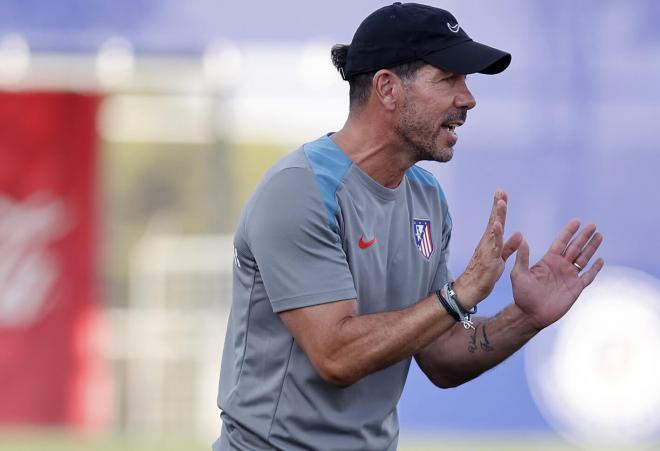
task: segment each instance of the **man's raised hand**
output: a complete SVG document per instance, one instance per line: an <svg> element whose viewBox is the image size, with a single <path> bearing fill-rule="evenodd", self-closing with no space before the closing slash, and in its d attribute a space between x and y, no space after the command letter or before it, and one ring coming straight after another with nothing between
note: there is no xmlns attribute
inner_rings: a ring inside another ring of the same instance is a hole
<svg viewBox="0 0 660 451"><path fill-rule="evenodd" d="M507 209L507 193L498 189L495 193L488 223L485 231L465 271L456 280L454 289L463 307L469 309L488 296L504 270L506 260L517 250L522 241L522 234L516 232L504 243L503 238Z"/></svg>
<svg viewBox="0 0 660 451"><path fill-rule="evenodd" d="M586 225L578 235L574 237L580 226L580 220L574 219L568 223L556 238L543 258L529 269L529 246L525 239L519 246L514 267L511 274L514 302L530 319L534 327L541 329L558 320L571 308L585 287L591 283L605 263L600 257L586 270L588 264L603 240L603 235L597 232L594 224Z"/></svg>

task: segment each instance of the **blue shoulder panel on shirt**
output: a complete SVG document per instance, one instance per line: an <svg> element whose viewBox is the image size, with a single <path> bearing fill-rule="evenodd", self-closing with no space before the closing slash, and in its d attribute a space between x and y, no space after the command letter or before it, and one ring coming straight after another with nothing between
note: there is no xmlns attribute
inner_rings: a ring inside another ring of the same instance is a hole
<svg viewBox="0 0 660 451"><path fill-rule="evenodd" d="M415 181L421 184L426 185L432 186L437 188L439 197L442 202L446 204L447 200L443 191L438 181L433 174L426 170L415 165L413 165L406 171L406 175L409 180Z"/></svg>
<svg viewBox="0 0 660 451"><path fill-rule="evenodd" d="M405 172L409 180L419 183L423 185L432 186L437 189L440 201L447 207L447 200L443 190L438 181L432 173L420 167L413 165ZM447 208L445 216L445 220L450 228L452 224L451 217Z"/></svg>
<svg viewBox="0 0 660 451"><path fill-rule="evenodd" d="M335 195L342 182L343 178L351 165L351 161L337 145L327 136L323 136L315 141L305 144L303 150L308 159L313 173L320 188L322 198L328 214L328 223L332 231L338 232L337 222L335 215L339 207Z"/></svg>

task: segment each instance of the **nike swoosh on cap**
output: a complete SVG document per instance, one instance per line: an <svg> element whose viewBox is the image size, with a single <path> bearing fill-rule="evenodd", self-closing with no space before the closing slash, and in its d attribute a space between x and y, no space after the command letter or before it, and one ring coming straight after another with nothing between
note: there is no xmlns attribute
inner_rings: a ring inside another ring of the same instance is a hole
<svg viewBox="0 0 660 451"><path fill-rule="evenodd" d="M448 21L447 24L447 25L451 32L457 33L459 31L460 27L458 23L454 24L456 25L451 25Z"/></svg>

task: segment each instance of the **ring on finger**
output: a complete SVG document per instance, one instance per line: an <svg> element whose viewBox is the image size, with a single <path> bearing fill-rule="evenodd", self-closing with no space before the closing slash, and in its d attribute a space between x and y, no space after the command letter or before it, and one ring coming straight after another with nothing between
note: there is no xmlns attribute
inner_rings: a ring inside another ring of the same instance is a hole
<svg viewBox="0 0 660 451"><path fill-rule="evenodd" d="M578 264L579 263L573 262L573 266L577 268L579 272L583 270L583 267Z"/></svg>

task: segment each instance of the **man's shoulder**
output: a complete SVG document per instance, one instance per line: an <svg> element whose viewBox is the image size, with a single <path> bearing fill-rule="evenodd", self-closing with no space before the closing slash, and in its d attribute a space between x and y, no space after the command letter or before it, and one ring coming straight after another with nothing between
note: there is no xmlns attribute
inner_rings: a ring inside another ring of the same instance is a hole
<svg viewBox="0 0 660 451"><path fill-rule="evenodd" d="M244 208L243 219L247 220L254 210L258 208L270 210L275 207L291 211L296 209L300 210L317 205L325 211L327 216L326 221L332 230L337 231L337 223L335 215L339 207L335 195L352 163L339 147L326 135L318 139L305 144L277 161L266 173L261 180Z"/></svg>
<svg viewBox="0 0 660 451"><path fill-rule="evenodd" d="M443 190L437 178L429 171L417 165L412 165L406 172L406 177L411 184L417 184L425 187L429 187L435 191L442 202L446 204L447 200Z"/></svg>
<svg viewBox="0 0 660 451"><path fill-rule="evenodd" d="M311 169L303 151L303 145L300 148L287 154L273 164L266 172L256 186L252 194L245 204L244 211L250 211L265 196L272 204L272 198L279 196L284 197L288 191L307 191L309 196L309 189L313 183L313 175Z"/></svg>
<svg viewBox="0 0 660 451"><path fill-rule="evenodd" d="M352 162L334 142L326 135L304 144L297 149L287 154L271 166L262 179L260 184L266 183L274 177L279 174L290 169L302 169L307 171L316 178L317 182L321 185L326 184L337 184L341 182Z"/></svg>
<svg viewBox="0 0 660 451"><path fill-rule="evenodd" d="M289 169L300 169L309 170L309 166L305 157L303 150L303 145L297 149L287 154L277 161L270 167L262 178L260 184L263 184L271 179L278 174Z"/></svg>
<svg viewBox="0 0 660 451"><path fill-rule="evenodd" d="M438 182L434 175L429 171L417 165L412 165L406 172L406 177L412 182L416 182L424 185L433 186L439 186Z"/></svg>

